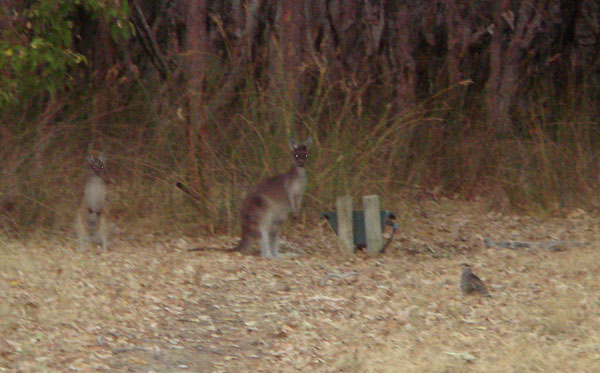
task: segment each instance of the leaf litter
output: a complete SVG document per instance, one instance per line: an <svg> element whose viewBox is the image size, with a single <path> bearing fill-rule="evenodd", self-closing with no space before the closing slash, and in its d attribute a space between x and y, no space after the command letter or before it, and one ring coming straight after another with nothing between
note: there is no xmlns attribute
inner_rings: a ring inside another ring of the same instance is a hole
<svg viewBox="0 0 600 373"><path fill-rule="evenodd" d="M26 240L4 239L0 257L0 371L143 371L164 372L187 371L217 372L266 371L413 371L492 371L537 370L592 371L600 356L600 318L597 280L600 269L595 253L600 229L599 218L579 210L557 217L510 215L490 212L481 204L442 199L422 202L417 212L398 204L400 231L384 256L369 258L362 251L352 255L342 255L335 236L322 221L304 226L286 225L283 246L298 256L275 261L219 251L189 252L187 248L202 245L232 247L236 237L170 237L160 234L120 237L110 251L77 251L75 241L68 237L34 235ZM462 262L468 262L488 286L493 297L463 296L459 288ZM554 240L581 244L555 252L539 244L516 248L486 247L484 238L496 241L545 242Z"/></svg>

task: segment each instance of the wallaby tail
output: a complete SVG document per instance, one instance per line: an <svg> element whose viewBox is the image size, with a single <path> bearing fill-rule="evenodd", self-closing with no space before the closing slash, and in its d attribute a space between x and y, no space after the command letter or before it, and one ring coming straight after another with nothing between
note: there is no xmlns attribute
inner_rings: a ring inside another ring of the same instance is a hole
<svg viewBox="0 0 600 373"><path fill-rule="evenodd" d="M240 252L246 254L250 252L251 247L251 243L247 238L242 238L238 244L234 247L230 248L226 248L224 249L220 247L197 247L189 248L188 251L209 251L232 252Z"/></svg>
<svg viewBox="0 0 600 373"><path fill-rule="evenodd" d="M189 248L186 250L191 251L214 251L227 252L231 252L240 251L239 244L238 246L231 248L226 248L224 249L220 247L195 247Z"/></svg>

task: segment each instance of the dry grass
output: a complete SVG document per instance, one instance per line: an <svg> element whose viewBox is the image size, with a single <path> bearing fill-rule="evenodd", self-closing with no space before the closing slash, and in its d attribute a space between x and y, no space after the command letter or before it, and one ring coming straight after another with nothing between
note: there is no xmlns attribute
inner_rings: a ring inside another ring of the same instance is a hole
<svg viewBox="0 0 600 373"><path fill-rule="evenodd" d="M235 237L190 238L161 234L122 235L110 252L77 252L72 237L34 235L25 240L2 239L0 255L0 369L7 371L164 371L271 371L374 372L418 371L436 372L485 371L596 371L600 354L600 323L597 279L600 271L594 244L599 238L598 218L582 213L550 218L511 216L489 213L481 205L444 200L416 205L397 204L402 230L394 250L374 260L363 256L339 257L334 237L322 223L287 228L285 237L299 258L277 261L216 252L187 252L185 248L199 244L233 245ZM539 249L484 249L480 238L539 240L556 238L581 241L584 246L557 253ZM459 262L472 262L475 271L491 288L492 298L465 297L458 291ZM358 271L357 276L320 282L329 273L343 273Z"/></svg>
<svg viewBox="0 0 600 373"><path fill-rule="evenodd" d="M234 107L211 114L206 123L206 136L201 143L203 149L189 149L185 122L177 113L181 107L162 100L135 98L103 114L101 122L87 115L94 96L103 97L101 92L72 101L57 120L49 124L23 115L17 111L4 120L0 142L0 230L15 234L37 229L64 230L69 228L88 172L85 159L89 150L98 151L108 148L108 171L113 181L108 196L116 202L114 212L119 221L128 225L144 221L147 226L186 226L184 230L235 234L241 198L250 186L289 167L287 139L291 136L304 139L310 133L314 139L309 167L309 193L304 204L315 211L327 208L340 194L350 194L357 198L365 194L380 194L388 204L399 193L429 193L434 190L449 196L457 195L468 200L483 196L496 201L500 208L517 208L523 211L557 211L574 206L597 209L598 141L593 112L566 108L559 123L538 119L524 119L523 127L540 129L499 139L496 132L485 130L482 117L447 106L443 95L437 95L401 112L362 105L369 100L352 90L340 95L333 89L311 99L319 103L311 111L292 110L286 122L277 117L282 108L270 104L273 92L250 88L244 100ZM174 186L181 181L198 197L194 203ZM461 87L449 87L448 92L461 91Z"/></svg>

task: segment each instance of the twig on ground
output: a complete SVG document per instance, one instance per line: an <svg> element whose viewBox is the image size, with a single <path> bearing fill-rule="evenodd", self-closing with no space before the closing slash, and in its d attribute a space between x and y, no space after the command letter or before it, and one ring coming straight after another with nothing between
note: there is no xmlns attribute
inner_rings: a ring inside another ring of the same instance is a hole
<svg viewBox="0 0 600 373"><path fill-rule="evenodd" d="M538 241L528 242L504 240L505 241L496 241L490 238L484 238L483 241L486 248L494 248L503 249L501 248L512 249L535 248L547 249L551 251L563 251L569 248L579 247L583 244L577 241L558 240Z"/></svg>
<svg viewBox="0 0 600 373"><path fill-rule="evenodd" d="M342 274L331 273L326 275L320 282L321 287L322 286L325 286L328 280L332 278L340 278L340 279L348 277L354 275L358 275L358 272L354 271L350 271L352 272L349 272Z"/></svg>
<svg viewBox="0 0 600 373"><path fill-rule="evenodd" d="M112 352L114 355L126 352L134 351L138 350L143 351L150 351L151 349L149 348L137 346L129 346L131 347L116 348L112 350Z"/></svg>
<svg viewBox="0 0 600 373"><path fill-rule="evenodd" d="M209 352L218 355L227 356L231 354L223 352L213 349L206 348L202 346L196 346L196 349L203 351ZM231 355L234 356L238 356L236 355Z"/></svg>

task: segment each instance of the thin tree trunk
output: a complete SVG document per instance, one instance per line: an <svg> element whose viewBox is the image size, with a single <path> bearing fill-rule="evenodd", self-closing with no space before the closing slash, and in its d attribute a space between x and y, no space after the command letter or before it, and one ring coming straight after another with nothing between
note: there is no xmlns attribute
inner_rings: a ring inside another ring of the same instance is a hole
<svg viewBox="0 0 600 373"><path fill-rule="evenodd" d="M396 111L401 112L412 107L416 100L417 66L413 57L415 49L410 32L410 23L411 13L408 7L403 5L398 7L391 7L388 12L389 16L387 28L390 32L388 36L389 40L389 63L391 67L392 80Z"/></svg>
<svg viewBox="0 0 600 373"><path fill-rule="evenodd" d="M274 89L271 93L276 97L275 104L276 116L285 123L287 135L291 135L291 130L295 112L299 111L300 101L300 71L302 67L304 45L305 41L302 31L304 25L304 0L283 0L277 3L276 21L277 33L271 40L271 61L272 65L271 78L271 84Z"/></svg>
<svg viewBox="0 0 600 373"><path fill-rule="evenodd" d="M466 28L465 21L461 16L458 10L455 0L445 0L444 4L446 24L448 61L447 65L448 77L448 84L451 85L455 84L463 79L460 68L461 57L464 49L463 43L465 39L463 36Z"/></svg>
<svg viewBox="0 0 600 373"><path fill-rule="evenodd" d="M202 168L206 157L204 142L206 141L206 109L203 103L204 95L205 69L205 56L208 51L207 22L207 5L206 0L199 0L186 2L186 34L185 38L186 54L184 63L185 89L185 95L187 112L186 121L186 141L188 156L191 165L190 186L201 196L205 198L208 192ZM196 201L203 204L207 201Z"/></svg>

